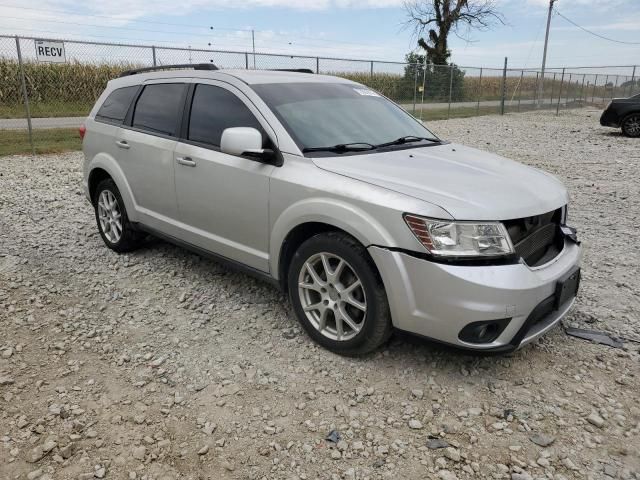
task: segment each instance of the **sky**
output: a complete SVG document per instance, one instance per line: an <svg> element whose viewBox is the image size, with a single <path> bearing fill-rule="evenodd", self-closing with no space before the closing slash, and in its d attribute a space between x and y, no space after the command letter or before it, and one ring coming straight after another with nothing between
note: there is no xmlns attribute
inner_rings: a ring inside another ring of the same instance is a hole
<svg viewBox="0 0 640 480"><path fill-rule="evenodd" d="M253 49L251 30L255 31L255 49L259 52L302 54L331 57L402 61L406 53L417 48L411 29L403 28L406 16L402 0L73 0L34 0L30 1L0 0L0 34L52 38L78 39L247 51ZM542 55L548 0L495 0L506 22L488 31L472 31L466 40L450 36L452 60L459 65L468 66L501 67L506 56L510 67L539 68ZM552 19L547 66L562 67L640 64L640 44L632 45L608 41L586 33L555 14ZM622 42L640 42L640 0L557 0L556 9L574 22L598 34Z"/></svg>

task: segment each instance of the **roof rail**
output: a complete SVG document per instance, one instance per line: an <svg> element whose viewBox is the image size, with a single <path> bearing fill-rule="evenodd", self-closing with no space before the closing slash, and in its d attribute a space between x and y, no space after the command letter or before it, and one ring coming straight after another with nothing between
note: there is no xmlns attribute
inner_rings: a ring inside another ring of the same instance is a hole
<svg viewBox="0 0 640 480"><path fill-rule="evenodd" d="M166 70L173 69L183 69L206 70L219 70L217 66L211 63L200 63L198 64L182 64L160 65L152 67L147 67L136 69L127 70L121 73L120 77L128 76L137 74L142 73Z"/></svg>
<svg viewBox="0 0 640 480"><path fill-rule="evenodd" d="M300 68L298 69L270 69L268 70L275 71L281 71L286 72L301 73L313 74L316 73L312 70L307 68Z"/></svg>

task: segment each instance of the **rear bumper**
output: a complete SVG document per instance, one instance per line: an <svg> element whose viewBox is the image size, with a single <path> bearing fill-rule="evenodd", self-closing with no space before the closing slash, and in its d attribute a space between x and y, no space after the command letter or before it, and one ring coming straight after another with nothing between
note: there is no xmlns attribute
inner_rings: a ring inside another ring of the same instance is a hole
<svg viewBox="0 0 640 480"><path fill-rule="evenodd" d="M381 274L386 290L395 328L461 348L486 351L507 351L516 349L539 338L560 322L573 305L575 297L558 306L553 305L557 282L580 265L581 247L566 239L563 250L552 262L537 268L531 268L522 263L506 265L484 266L464 266L436 263L403 253L378 247L370 247L369 251ZM495 340L487 343L471 343L460 339L459 335L463 328L471 323L509 318L506 326Z"/></svg>

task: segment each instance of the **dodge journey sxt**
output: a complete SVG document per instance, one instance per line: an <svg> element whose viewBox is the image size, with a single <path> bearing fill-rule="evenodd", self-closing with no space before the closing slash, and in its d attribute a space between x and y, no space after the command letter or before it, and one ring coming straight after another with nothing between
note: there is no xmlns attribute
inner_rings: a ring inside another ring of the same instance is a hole
<svg viewBox="0 0 640 480"><path fill-rule="evenodd" d="M368 352L383 344L395 328L462 348L489 351L509 351L529 343L554 327L572 306L579 286L581 249L574 229L567 226L567 190L554 176L508 159L441 139L403 109L371 88L345 79L297 71L217 70L212 64L133 70L110 82L81 128L83 136L85 193L94 207L98 230L106 246L119 253L133 250L147 233L235 265L275 283L287 293L298 321L314 341L335 352L352 355Z"/></svg>

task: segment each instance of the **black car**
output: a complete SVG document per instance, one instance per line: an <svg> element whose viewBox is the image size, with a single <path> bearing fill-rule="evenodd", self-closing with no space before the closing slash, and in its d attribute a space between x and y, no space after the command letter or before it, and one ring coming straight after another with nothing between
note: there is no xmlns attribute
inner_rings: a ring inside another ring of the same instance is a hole
<svg viewBox="0 0 640 480"><path fill-rule="evenodd" d="M627 98L613 99L601 115L600 122L602 126L617 128L621 128L624 135L631 137L640 137L640 94Z"/></svg>

